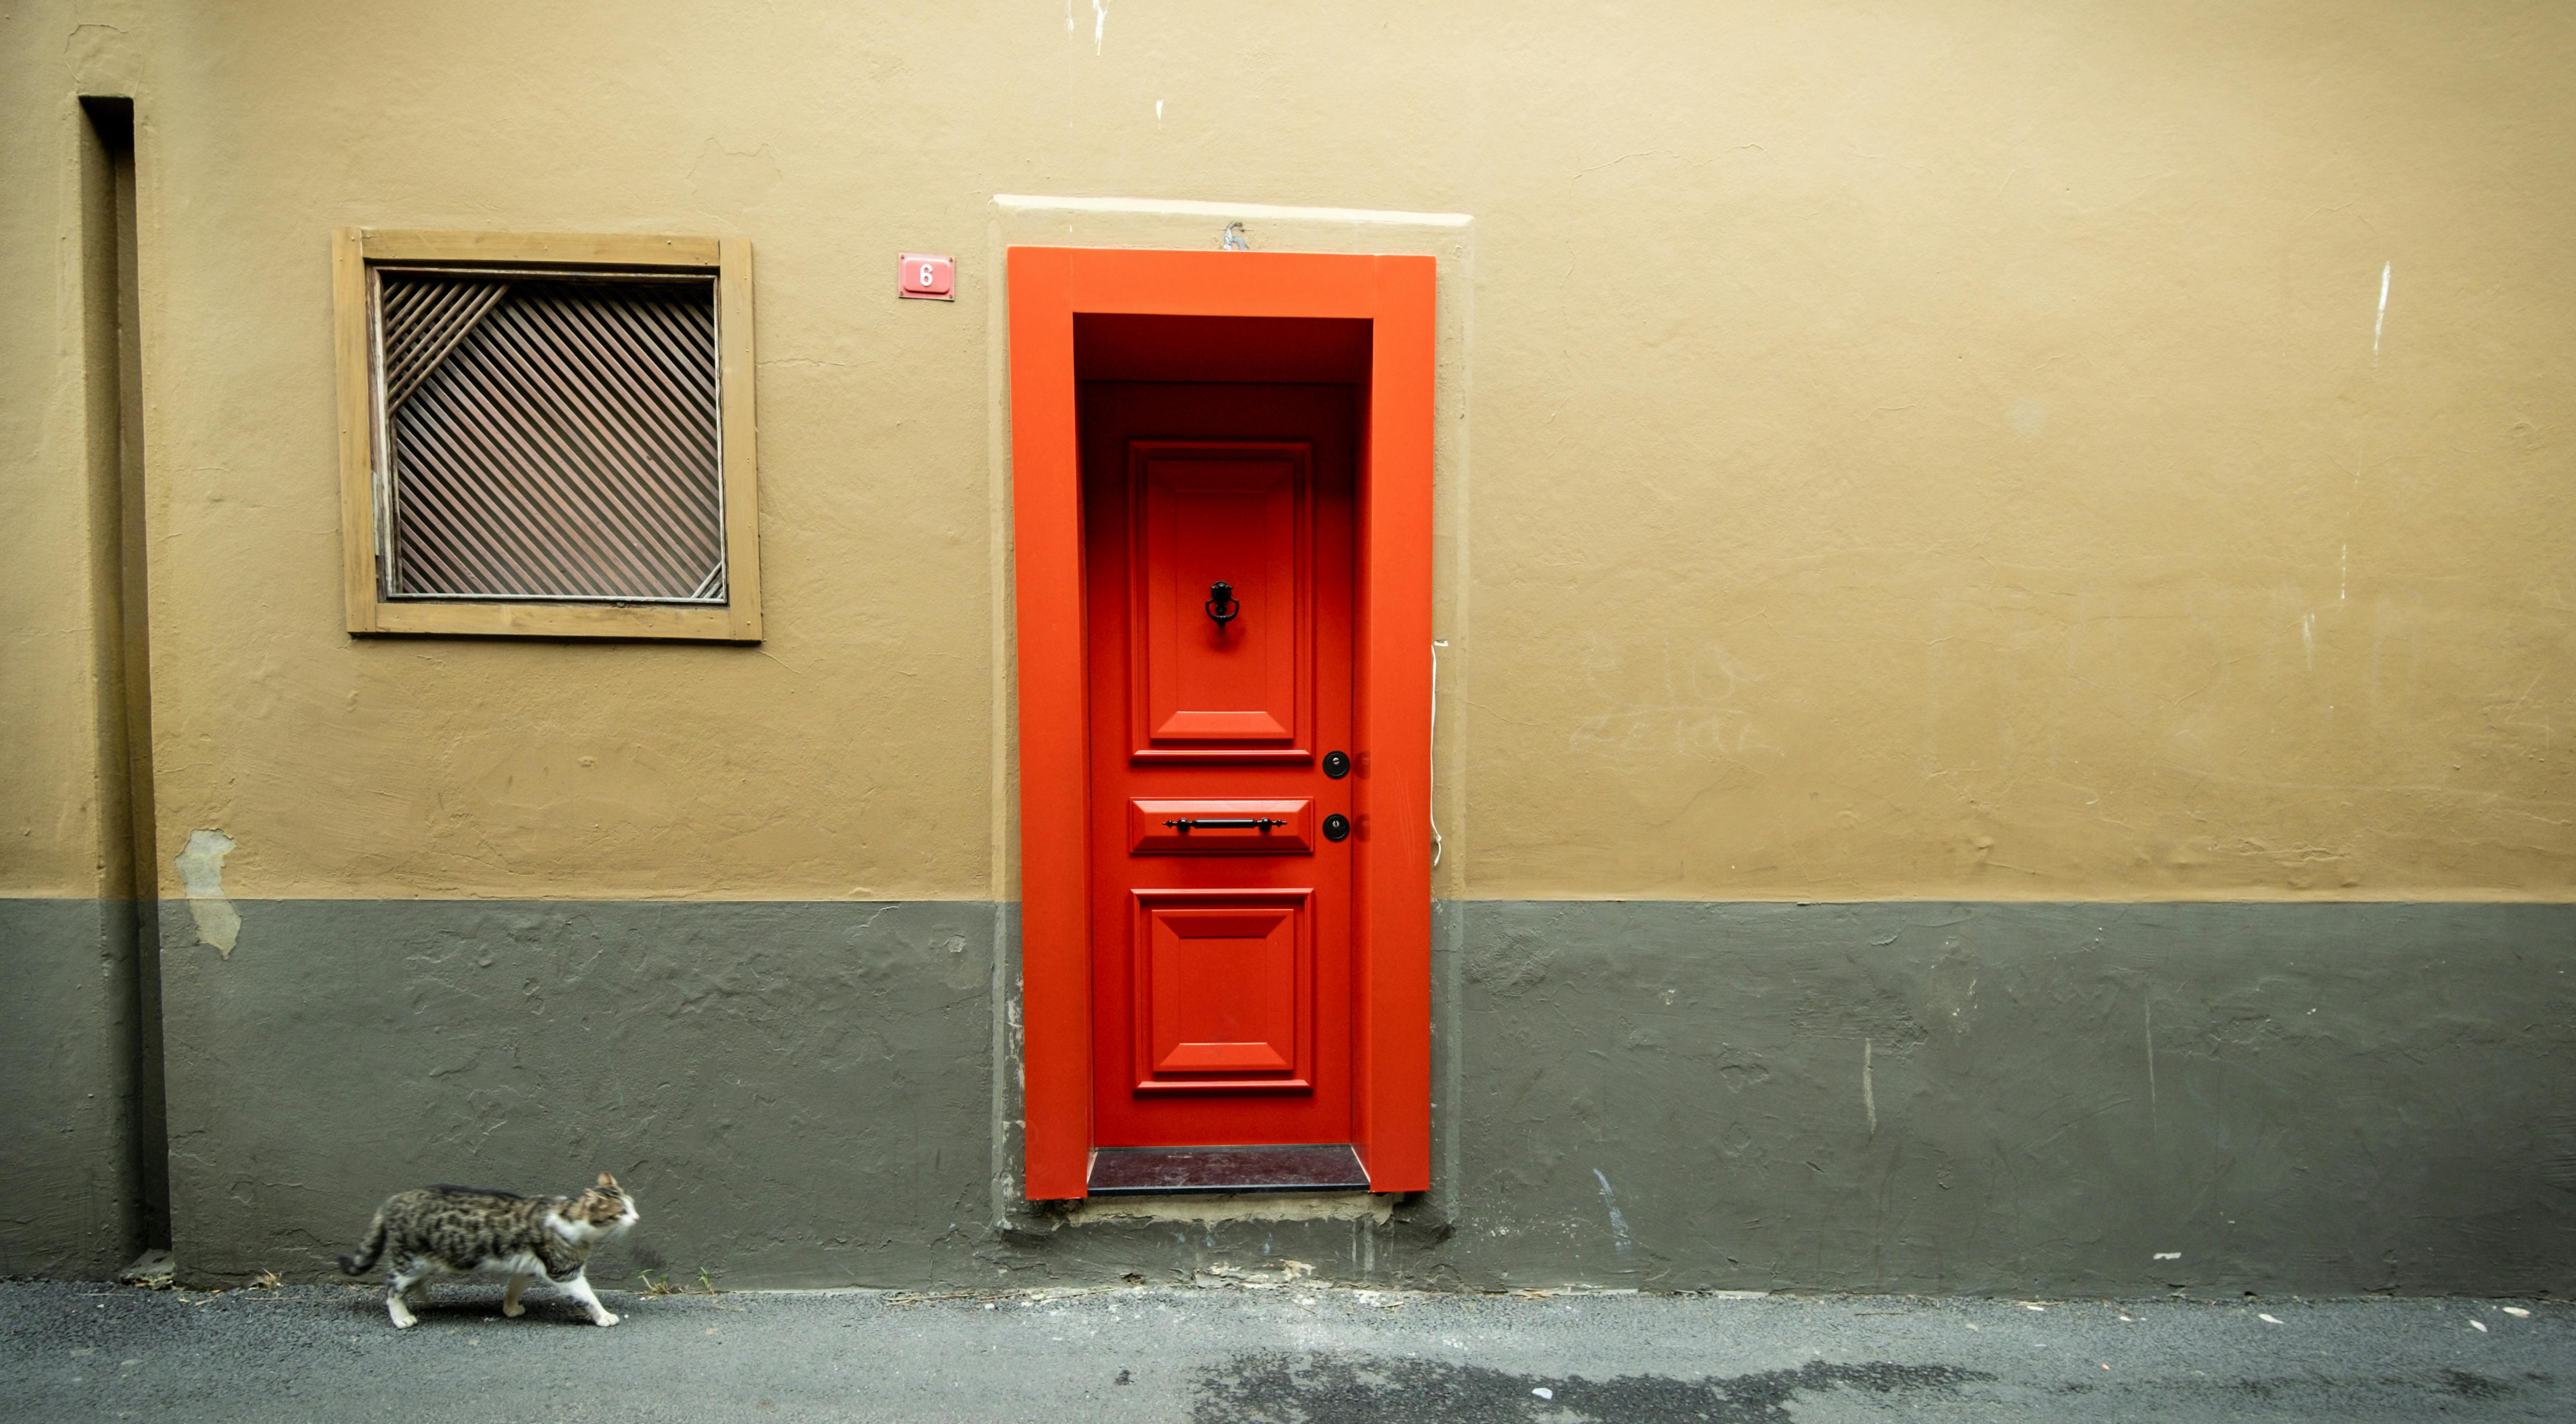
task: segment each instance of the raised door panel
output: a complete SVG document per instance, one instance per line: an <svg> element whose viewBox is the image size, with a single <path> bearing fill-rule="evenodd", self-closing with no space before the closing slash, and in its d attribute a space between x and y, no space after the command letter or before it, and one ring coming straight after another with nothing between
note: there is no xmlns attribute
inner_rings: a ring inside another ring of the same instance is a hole
<svg viewBox="0 0 2576 1424"><path fill-rule="evenodd" d="M1136 891L1133 945L1137 989L1135 1082L1138 1091L1308 1089L1312 1082L1313 944L1310 889L1251 891Z"/></svg>
<svg viewBox="0 0 2576 1424"><path fill-rule="evenodd" d="M1134 756L1138 759L1277 759L1305 757L1310 732L1312 619L1310 449L1302 443L1224 444L1136 441L1129 447L1135 529L1132 569ZM1226 584L1231 604L1215 604L1211 591Z"/></svg>

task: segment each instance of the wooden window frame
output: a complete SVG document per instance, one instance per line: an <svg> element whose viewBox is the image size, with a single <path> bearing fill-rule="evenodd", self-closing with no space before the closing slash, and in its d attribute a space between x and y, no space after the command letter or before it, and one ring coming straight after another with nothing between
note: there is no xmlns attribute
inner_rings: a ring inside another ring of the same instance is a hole
<svg viewBox="0 0 2576 1424"><path fill-rule="evenodd" d="M339 228L334 232L332 256L347 631L354 635L474 635L757 642L762 636L757 529L756 439L753 397L754 353L749 242L735 238ZM722 606L685 607L648 603L385 599L378 561L376 362L370 267L393 263L510 267L691 270L715 277L720 433L727 602Z"/></svg>

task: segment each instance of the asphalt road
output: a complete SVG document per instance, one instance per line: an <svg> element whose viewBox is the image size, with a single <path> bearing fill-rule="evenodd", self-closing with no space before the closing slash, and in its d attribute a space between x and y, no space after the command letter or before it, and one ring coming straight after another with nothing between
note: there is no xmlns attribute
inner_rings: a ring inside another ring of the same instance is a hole
<svg viewBox="0 0 2576 1424"><path fill-rule="evenodd" d="M2466 1301L2020 1302L1850 1297L1454 1296L1243 1284L925 1299L871 1293L686 1295L652 1298L603 1292L622 1324L602 1330L551 1298L514 1321L499 1317L497 1286L445 1285L417 1329L395 1332L374 1293L316 1286L203 1294L100 1285L0 1282L0 1416L13 1420L613 1419L622 1421L827 1420L1255 1421L1312 1424L1383 1420L1596 1421L2091 1420L2576 1420L2576 1309L2547 1303Z"/></svg>

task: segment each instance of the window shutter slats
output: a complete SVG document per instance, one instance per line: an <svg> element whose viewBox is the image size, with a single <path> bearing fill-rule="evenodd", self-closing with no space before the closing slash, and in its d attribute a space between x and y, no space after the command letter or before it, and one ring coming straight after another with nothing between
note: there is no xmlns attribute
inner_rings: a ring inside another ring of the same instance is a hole
<svg viewBox="0 0 2576 1424"><path fill-rule="evenodd" d="M713 281L626 280L518 272L467 275L382 269L379 313L390 503L385 598L719 603L727 599Z"/></svg>

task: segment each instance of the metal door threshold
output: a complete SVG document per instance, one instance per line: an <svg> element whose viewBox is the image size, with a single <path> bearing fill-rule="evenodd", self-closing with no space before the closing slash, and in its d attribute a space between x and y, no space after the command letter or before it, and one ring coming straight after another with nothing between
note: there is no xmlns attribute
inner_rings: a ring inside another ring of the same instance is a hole
<svg viewBox="0 0 2576 1424"><path fill-rule="evenodd" d="M1369 1182L1352 1145L1328 1144L1102 1148L1093 1151L1087 1190L1093 1196L1145 1194L1368 1191Z"/></svg>

